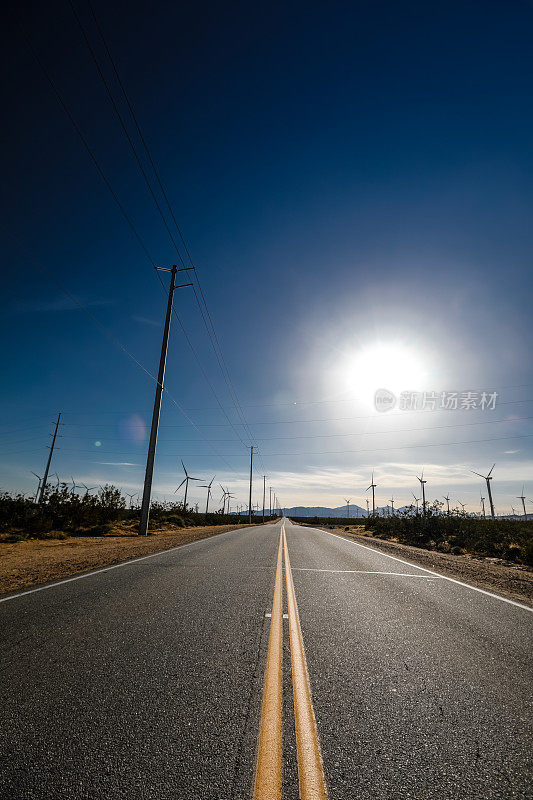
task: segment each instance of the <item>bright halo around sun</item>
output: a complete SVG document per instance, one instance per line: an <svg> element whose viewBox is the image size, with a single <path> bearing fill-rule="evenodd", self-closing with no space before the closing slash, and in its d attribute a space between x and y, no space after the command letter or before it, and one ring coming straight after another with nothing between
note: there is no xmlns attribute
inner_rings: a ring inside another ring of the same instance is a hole
<svg viewBox="0 0 533 800"><path fill-rule="evenodd" d="M347 381L347 387L355 398L373 406L376 390L385 389L393 393L397 399L402 391L419 391L427 389L428 371L424 364L422 353L417 352L413 349L401 344L389 343L381 343L362 348L359 352L348 358L343 366L344 377Z"/></svg>

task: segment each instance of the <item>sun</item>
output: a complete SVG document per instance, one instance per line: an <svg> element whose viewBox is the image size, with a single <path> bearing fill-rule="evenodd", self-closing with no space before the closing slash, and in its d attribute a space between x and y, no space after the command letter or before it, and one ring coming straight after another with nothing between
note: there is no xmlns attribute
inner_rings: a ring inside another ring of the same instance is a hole
<svg viewBox="0 0 533 800"><path fill-rule="evenodd" d="M419 391L425 389L428 371L424 364L423 354L411 347L396 343L379 343L364 348L349 357L343 369L348 370L347 380L353 396L366 403L373 403L375 392L379 389L387 389L397 396L403 391Z"/></svg>

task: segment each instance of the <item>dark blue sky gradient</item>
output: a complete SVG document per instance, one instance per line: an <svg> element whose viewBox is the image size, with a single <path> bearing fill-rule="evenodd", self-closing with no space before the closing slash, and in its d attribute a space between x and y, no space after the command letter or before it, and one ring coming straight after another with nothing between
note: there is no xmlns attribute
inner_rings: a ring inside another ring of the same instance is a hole
<svg viewBox="0 0 533 800"><path fill-rule="evenodd" d="M303 424L305 420L366 414L356 406L285 406L295 401L338 398L346 389L329 385L324 377L335 358L377 340L404 340L436 362L430 373L436 388L497 388L517 417L532 414L533 372L530 358L532 277L532 4L525 2L369 3L97 3L96 11L160 171L199 273L233 379L249 420L276 423L292 414L301 434L332 433L332 425ZM129 230L27 46L26 35L48 69L156 262L165 265L177 260L105 94L68 3L28 4L10 11L2 44L4 132L2 221L4 377L2 486L28 488L30 469L40 470L50 420L59 409L65 412L64 440L55 465L59 472L138 486L142 470L101 464L105 461L142 464L145 448L124 434L125 421L137 413L148 423L154 383L51 283L50 276L72 293L152 372L156 369L165 299L148 260ZM297 489L299 475L327 474L332 478L316 501L335 504L335 492L356 491L369 465L383 465L384 476L422 460L441 465L502 463L509 497L531 476L532 440L527 439L431 449L308 457L267 457L267 453L356 449L354 440L271 441L263 445L264 464L286 503L311 500ZM161 490L172 482L176 462L184 453L199 473L231 472L190 427L162 428L158 479ZM169 349L168 390L188 409L214 408L216 403L176 324ZM189 289L176 297L176 306L224 405L231 405ZM424 443L531 434L532 425L526 422L431 432ZM204 428L208 438L235 440L214 444L244 481L245 451L230 428ZM200 426L226 423L219 411L189 412ZM162 425L188 425L168 400L163 409ZM87 5L75 3L101 56ZM366 437L359 449L385 448L388 438ZM399 434L393 447L423 443ZM288 427L271 425L267 435L281 436ZM468 423L464 413L448 423Z"/></svg>

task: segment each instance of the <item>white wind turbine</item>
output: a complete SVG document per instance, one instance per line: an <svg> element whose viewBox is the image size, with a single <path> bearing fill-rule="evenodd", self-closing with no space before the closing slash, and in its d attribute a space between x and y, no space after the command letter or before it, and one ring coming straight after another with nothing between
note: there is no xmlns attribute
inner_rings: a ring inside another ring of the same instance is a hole
<svg viewBox="0 0 533 800"><path fill-rule="evenodd" d="M493 479L492 478L491 474L495 466L494 463L489 472L486 476L476 472L472 470L473 474L475 474L483 478L486 482L491 511L491 515L494 520L495 517L494 506L493 502L490 481Z"/></svg>
<svg viewBox="0 0 533 800"><path fill-rule="evenodd" d="M181 459L181 463L186 477L183 480L176 489L174 492L176 494L181 487L185 482L184 508L185 512L187 509L187 500L188 486L189 480L196 481L200 481L200 478L193 477L189 475L186 469L183 461Z"/></svg>

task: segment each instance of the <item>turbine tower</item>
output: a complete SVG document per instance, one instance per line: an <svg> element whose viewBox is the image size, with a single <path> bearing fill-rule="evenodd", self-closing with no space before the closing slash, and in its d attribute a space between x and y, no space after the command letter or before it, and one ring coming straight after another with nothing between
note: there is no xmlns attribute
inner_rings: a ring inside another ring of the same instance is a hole
<svg viewBox="0 0 533 800"><path fill-rule="evenodd" d="M527 521L528 516L526 511L525 500L526 499L524 495L524 484L522 490L522 494L521 496L517 496L517 499L521 499L524 513L524 517Z"/></svg>
<svg viewBox="0 0 533 800"><path fill-rule="evenodd" d="M424 517L426 514L426 508L425 489L425 485L428 481L423 478L424 473L422 468L422 472L420 477L416 476L419 481L421 485L422 493L422 511Z"/></svg>
<svg viewBox="0 0 533 800"><path fill-rule="evenodd" d="M34 500L35 504L37 502L39 495L41 487L42 476L40 476L36 473L30 470L34 476L38 479L38 486Z"/></svg>
<svg viewBox="0 0 533 800"><path fill-rule="evenodd" d="M188 486L189 480L198 481L202 479L189 476L189 475L186 469L183 461L181 459L181 463L186 477L183 480L173 493L177 493L181 486L185 483L184 508L185 512L187 509L187 500Z"/></svg>
<svg viewBox="0 0 533 800"><path fill-rule="evenodd" d="M377 484L374 483L374 473L372 470L372 476L371 483L367 489L367 491L372 488L372 516L376 515L375 514L375 489L377 485Z"/></svg>
<svg viewBox="0 0 533 800"><path fill-rule="evenodd" d="M206 508L205 512L206 516L208 514L208 510L209 502L211 494L211 487L214 480L216 476L213 476L213 477L210 483L206 485L201 485L200 488L205 488L208 490L207 493Z"/></svg>
<svg viewBox="0 0 533 800"><path fill-rule="evenodd" d="M350 500L352 499L346 499L345 497L345 501L347 505L347 517L349 520L350 516Z"/></svg>
<svg viewBox="0 0 533 800"><path fill-rule="evenodd" d="M484 519L486 517L485 508L485 499L481 494L480 496L481 503L482 509L482 515Z"/></svg>
<svg viewBox="0 0 533 800"><path fill-rule="evenodd" d="M476 472L472 470L473 474L475 474L482 478L486 481L488 496L490 504L491 511L491 515L494 520L495 516L494 507L491 489L490 482L492 478L491 474L494 468L495 464L494 463L489 472L486 476Z"/></svg>
<svg viewBox="0 0 533 800"><path fill-rule="evenodd" d="M391 508L392 510L391 515L394 516L394 498L393 496L390 500L391 504Z"/></svg>
<svg viewBox="0 0 533 800"><path fill-rule="evenodd" d="M223 500L223 514L225 514L226 504L227 497L229 493L227 489L223 489L225 488L220 484L219 484L223 494L222 495L221 499Z"/></svg>
<svg viewBox="0 0 533 800"><path fill-rule="evenodd" d="M443 496L447 503L447 514L449 517L450 513L450 505L449 507L450 497L448 496Z"/></svg>

